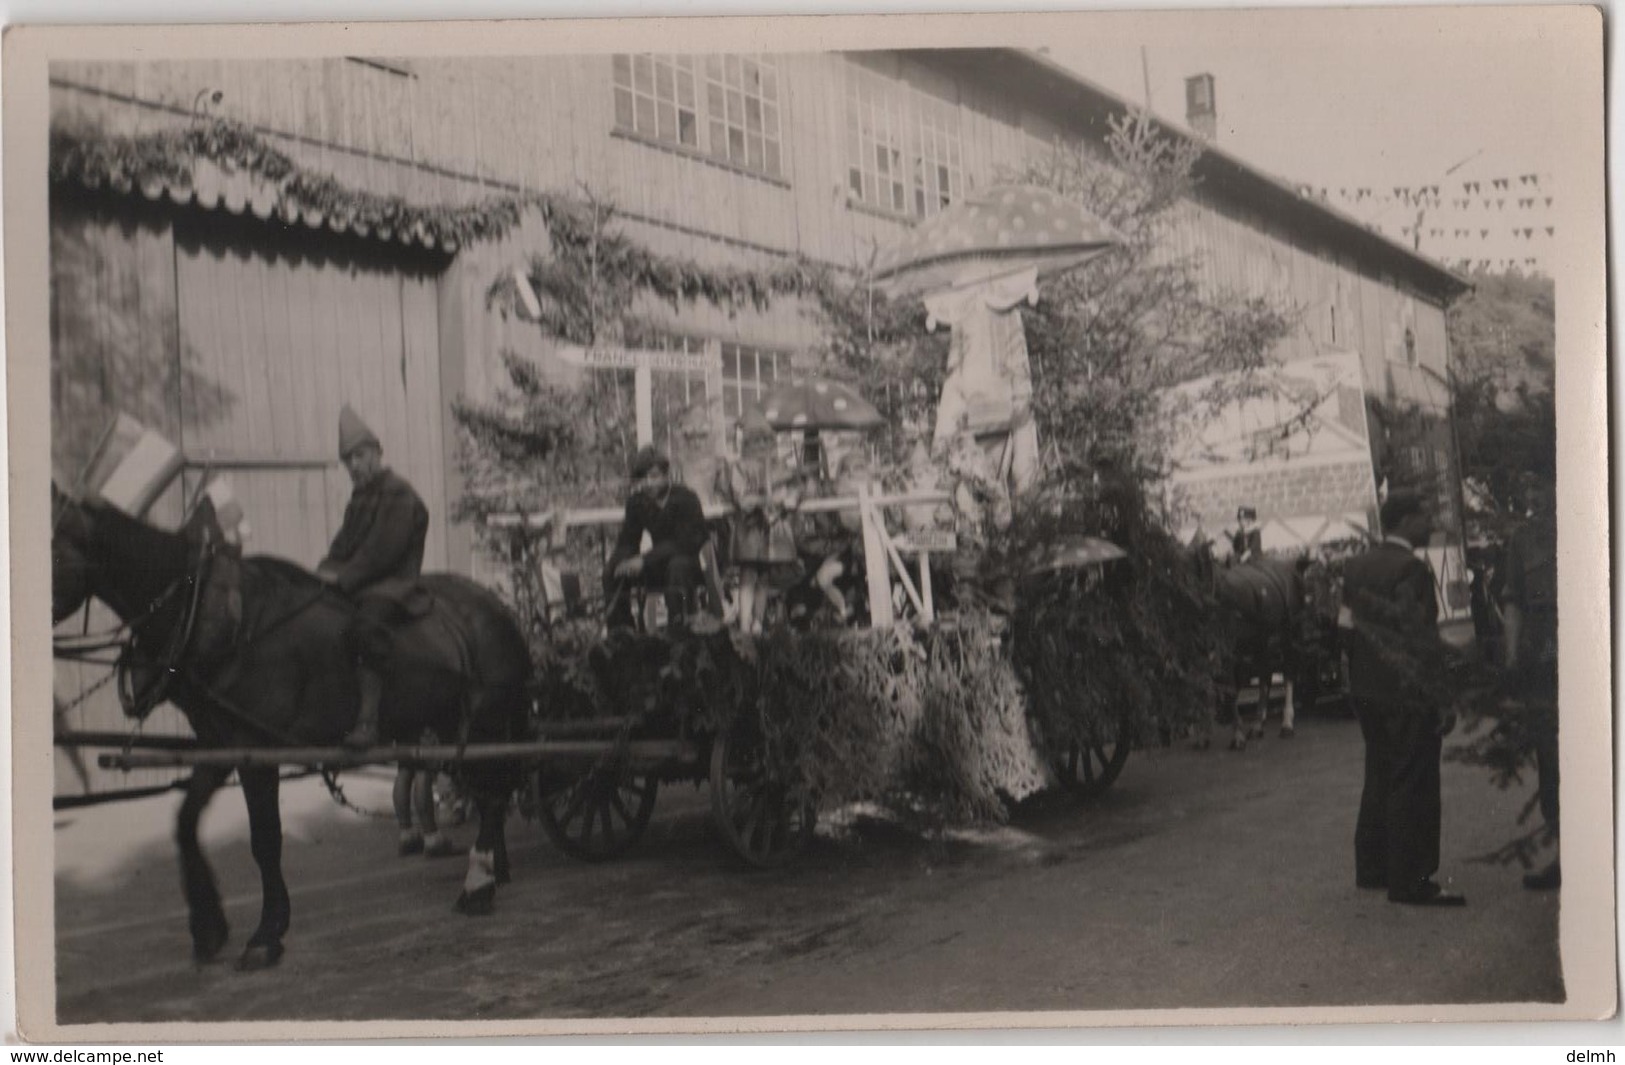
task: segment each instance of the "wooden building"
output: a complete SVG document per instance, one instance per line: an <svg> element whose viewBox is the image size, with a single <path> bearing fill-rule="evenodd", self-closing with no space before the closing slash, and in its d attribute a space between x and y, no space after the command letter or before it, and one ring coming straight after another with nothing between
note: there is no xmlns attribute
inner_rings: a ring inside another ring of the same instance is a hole
<svg viewBox="0 0 1625 1065"><path fill-rule="evenodd" d="M859 270L914 223L1060 140L1098 146L1126 102L1043 58L1013 49L761 55L584 55L526 59L336 59L53 64L50 81L53 127L136 135L221 115L247 123L301 165L350 186L423 204L456 204L529 190L585 191L615 204L626 231L653 249L712 265L760 266L797 257ZM421 490L432 512L426 567L466 568L473 564L468 531L445 522L458 487L449 405L456 396L488 397L499 381L504 348L547 364L552 350L536 328L487 307L487 288L547 241L534 218L502 240L456 249L408 234L341 232L313 217L290 222L276 214L276 188L199 164L193 188L91 189L67 180L51 188L53 457L59 476L71 476L114 409L138 416L184 446L194 487L204 464L230 473L256 530L252 548L315 564L336 527L350 486L335 457L338 406L354 403L380 433L388 460ZM1359 351L1371 394L1447 413L1445 305L1466 286L1451 273L1214 147L1197 165L1201 183L1176 234L1180 251L1199 253L1209 285L1284 298L1302 313L1279 355L1298 359L1333 349ZM813 323L792 303L761 313L724 314L701 306L670 317L672 346L721 348L721 375L679 372L682 396L720 386L726 416L781 375L813 341ZM1454 452L1438 434L1402 453L1449 484Z"/></svg>

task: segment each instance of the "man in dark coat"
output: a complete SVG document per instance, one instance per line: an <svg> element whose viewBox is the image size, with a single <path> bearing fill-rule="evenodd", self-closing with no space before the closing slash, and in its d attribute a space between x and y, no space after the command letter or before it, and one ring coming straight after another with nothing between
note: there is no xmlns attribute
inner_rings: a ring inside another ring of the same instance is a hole
<svg viewBox="0 0 1625 1065"><path fill-rule="evenodd" d="M352 480L353 492L341 526L316 573L352 597L384 581L420 575L428 523L427 507L409 483L382 464L381 442L347 404L340 414L340 455ZM355 727L344 742L351 747L374 746L378 739L378 706L382 690L382 676L364 659L357 663L361 686L361 707Z"/></svg>
<svg viewBox="0 0 1625 1065"><path fill-rule="evenodd" d="M1347 632L1350 685L1365 742L1365 775L1355 839L1356 882L1360 888L1386 889L1390 902L1442 906L1466 904L1463 896L1444 891L1432 878L1438 869L1441 812L1440 767L1442 736L1454 723L1418 700L1416 676L1405 676L1413 654L1437 641L1437 605L1431 569L1413 552L1429 540L1433 521L1421 497L1396 491L1382 504L1381 517L1386 539L1345 563L1342 626Z"/></svg>
<svg viewBox="0 0 1625 1065"><path fill-rule="evenodd" d="M629 590L634 584L664 591L669 625L684 625L695 589L701 582L700 554L709 536L700 499L691 489L671 482L669 461L654 447L644 447L635 455L631 470L633 490L628 500L621 529L603 576L609 628L633 626ZM646 532L653 543L649 551L640 553L642 538Z"/></svg>

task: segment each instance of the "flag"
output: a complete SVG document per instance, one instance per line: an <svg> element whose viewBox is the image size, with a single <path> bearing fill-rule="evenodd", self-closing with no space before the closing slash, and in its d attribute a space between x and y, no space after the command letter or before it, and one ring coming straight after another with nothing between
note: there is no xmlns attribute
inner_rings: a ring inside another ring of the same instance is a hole
<svg viewBox="0 0 1625 1065"><path fill-rule="evenodd" d="M240 546L252 537L252 529L241 504L235 497L231 482L226 475L219 474L212 477L203 493L211 502L223 534L228 543Z"/></svg>
<svg viewBox="0 0 1625 1065"><path fill-rule="evenodd" d="M120 413L101 448L93 458L85 478L88 493L135 518L143 518L152 505L180 472L184 461L180 451L164 437L133 418Z"/></svg>

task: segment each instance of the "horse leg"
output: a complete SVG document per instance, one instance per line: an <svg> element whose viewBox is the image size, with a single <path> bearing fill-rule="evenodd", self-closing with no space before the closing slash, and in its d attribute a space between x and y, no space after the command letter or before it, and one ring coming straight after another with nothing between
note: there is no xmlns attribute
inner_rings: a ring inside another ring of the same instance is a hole
<svg viewBox="0 0 1625 1065"><path fill-rule="evenodd" d="M1281 738L1290 738L1295 735L1295 698L1294 669L1291 663L1283 668L1284 684L1284 701L1282 723L1280 734Z"/></svg>
<svg viewBox="0 0 1625 1065"><path fill-rule="evenodd" d="M201 963L212 960L223 947L230 935L214 876L198 842L197 829L202 812L212 797L229 775L230 768L200 765L193 773L177 818L176 835L180 856L184 890L188 905L194 960Z"/></svg>
<svg viewBox="0 0 1625 1065"><path fill-rule="evenodd" d="M1233 751L1245 751L1248 741L1248 732L1241 702L1243 690L1252 679L1245 671L1245 667L1238 666L1234 678L1234 691L1229 696L1229 701L1232 735L1229 749Z"/></svg>
<svg viewBox="0 0 1625 1065"><path fill-rule="evenodd" d="M291 922L291 905L281 868L282 842L279 801L280 770L273 766L239 770L239 774L249 815L252 853L260 870L262 882L262 911L259 925L250 938L237 964L239 970L261 969L276 965L284 951L282 940Z"/></svg>
<svg viewBox="0 0 1625 1065"><path fill-rule="evenodd" d="M480 821L477 839L469 854L469 865L463 889L454 906L457 912L470 916L488 916L494 911L494 898L497 885L497 853L501 836L507 796L482 787L475 795Z"/></svg>
<svg viewBox="0 0 1625 1065"><path fill-rule="evenodd" d="M1273 675L1271 663L1265 662L1259 665L1257 715L1255 724L1249 729L1249 737L1261 739L1264 735L1273 689Z"/></svg>
<svg viewBox="0 0 1625 1065"><path fill-rule="evenodd" d="M494 873L498 886L511 882L511 868L506 844L505 823L508 810L507 798L497 808L497 822L494 837Z"/></svg>

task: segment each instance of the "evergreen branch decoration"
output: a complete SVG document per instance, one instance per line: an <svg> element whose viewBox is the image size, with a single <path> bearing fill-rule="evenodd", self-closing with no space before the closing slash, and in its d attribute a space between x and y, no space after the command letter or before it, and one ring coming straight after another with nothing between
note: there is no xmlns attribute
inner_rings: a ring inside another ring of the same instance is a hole
<svg viewBox="0 0 1625 1065"><path fill-rule="evenodd" d="M210 121L133 136L107 134L99 129L53 126L50 133L48 176L53 184L76 182L91 188L109 187L120 190L155 186L194 189L196 159L207 159L228 173L245 172L275 188L279 210L286 216L297 214L331 220L339 225L389 233L410 233L443 246L457 247L502 237L518 225L525 210L535 208L546 216L554 210L554 197L544 194L492 197L477 203L418 205L399 197L352 188L331 176L306 169L245 123L218 117Z"/></svg>

